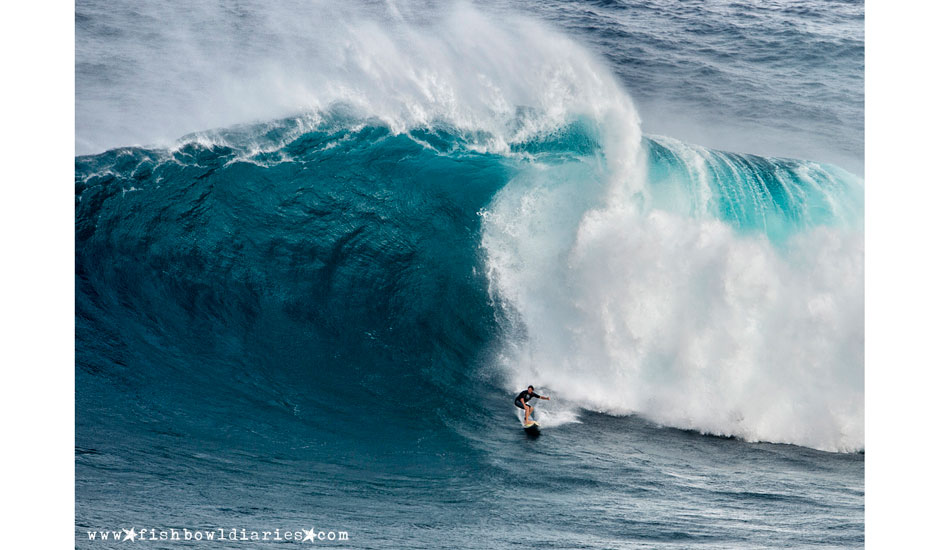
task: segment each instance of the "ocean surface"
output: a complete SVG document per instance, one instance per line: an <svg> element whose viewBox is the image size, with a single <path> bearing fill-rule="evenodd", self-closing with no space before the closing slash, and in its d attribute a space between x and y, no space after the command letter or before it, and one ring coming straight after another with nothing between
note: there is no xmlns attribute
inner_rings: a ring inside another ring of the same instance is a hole
<svg viewBox="0 0 950 550"><path fill-rule="evenodd" d="M864 3L816 1L474 2L164 2L80 0L76 3L76 157L75 161L76 323L76 548L260 548L282 544L347 548L859 548L864 546ZM529 384L553 399L538 403L539 438L520 429L513 396ZM279 531L291 540L241 540L241 534ZM136 540L99 540L102 534L137 532ZM299 540L308 528L325 535L321 541Z"/></svg>

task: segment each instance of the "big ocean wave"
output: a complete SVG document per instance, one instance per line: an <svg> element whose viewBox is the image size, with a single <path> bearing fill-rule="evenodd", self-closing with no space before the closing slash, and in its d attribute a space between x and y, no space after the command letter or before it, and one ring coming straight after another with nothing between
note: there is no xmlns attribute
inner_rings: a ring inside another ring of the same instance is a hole
<svg viewBox="0 0 950 550"><path fill-rule="evenodd" d="M366 420L352 409L369 398L388 423L459 425L437 414L446 394L459 395L462 410L531 382L548 390L565 415L582 408L618 415L637 414L664 425L722 435L843 451L863 449L863 181L828 164L715 151L659 136L642 136L634 103L603 65L572 40L518 16L500 22L462 6L425 27L352 18L313 39L320 42L320 70L268 81L275 98L252 115L262 122L191 134L168 146L125 147L76 158L77 363L80 377L115 380L117 387L179 389L212 386L228 388L235 410L258 406L307 415L333 430ZM251 80L243 98L266 96Z"/></svg>

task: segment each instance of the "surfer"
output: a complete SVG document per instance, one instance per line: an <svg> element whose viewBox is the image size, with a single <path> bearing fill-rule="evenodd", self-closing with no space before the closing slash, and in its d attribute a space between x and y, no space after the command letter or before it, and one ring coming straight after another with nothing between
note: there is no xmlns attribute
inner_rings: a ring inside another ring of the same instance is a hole
<svg viewBox="0 0 950 550"><path fill-rule="evenodd" d="M549 400L549 397L539 395L534 392L534 386L529 385L527 389L519 393L515 399L515 405L525 411L525 416L524 425L527 426L530 420L530 416L533 411L533 407L528 404L528 401L532 398L536 398L544 400Z"/></svg>

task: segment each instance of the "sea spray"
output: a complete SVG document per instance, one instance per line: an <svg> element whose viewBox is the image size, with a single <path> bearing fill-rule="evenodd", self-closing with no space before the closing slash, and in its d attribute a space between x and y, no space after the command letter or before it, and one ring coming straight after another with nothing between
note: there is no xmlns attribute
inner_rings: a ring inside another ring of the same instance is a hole
<svg viewBox="0 0 950 550"><path fill-rule="evenodd" d="M400 133L423 127L444 127L466 134L469 149L505 153L510 145L554 131L576 116L590 116L606 125L636 120L632 101L603 63L575 41L537 21L515 14L499 19L463 2L435 10L418 8L411 21L393 4L382 10L369 10L344 2L327 2L315 11L304 2L252 5L246 9L258 17L241 17L226 5L181 3L170 6L134 5L142 33L114 34L112 47L132 53L110 61L106 77L79 79L77 90L77 149L82 153L99 152L102 148L138 144L170 145L180 136L200 130L293 117L303 122L302 132L322 123L325 112L342 107L357 117L373 119ZM87 27L108 31L125 14L100 12L89 6L91 13L78 18L78 72L105 70L99 60L101 34L83 32ZM193 13L178 26L163 25L163 14L169 9ZM607 142L607 147L630 148L634 142ZM166 52L161 56L144 55L141 47Z"/></svg>

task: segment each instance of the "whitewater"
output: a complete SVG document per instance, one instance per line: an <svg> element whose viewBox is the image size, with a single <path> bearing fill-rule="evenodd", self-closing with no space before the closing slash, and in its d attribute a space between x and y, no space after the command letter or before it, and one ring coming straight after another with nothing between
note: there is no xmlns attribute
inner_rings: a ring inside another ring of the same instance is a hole
<svg viewBox="0 0 950 550"><path fill-rule="evenodd" d="M848 2L780 4L548 3L513 8L502 3L344 2L120 4L77 2L76 189L77 535L105 522L217 527L310 521L349 528L352 547L507 547L524 531L556 548L860 546L863 541L864 362L864 261L861 92L863 73L863 5ZM543 438L525 440L509 398L530 383L554 398L539 408ZM535 524L513 523L525 499L533 503Z"/></svg>

